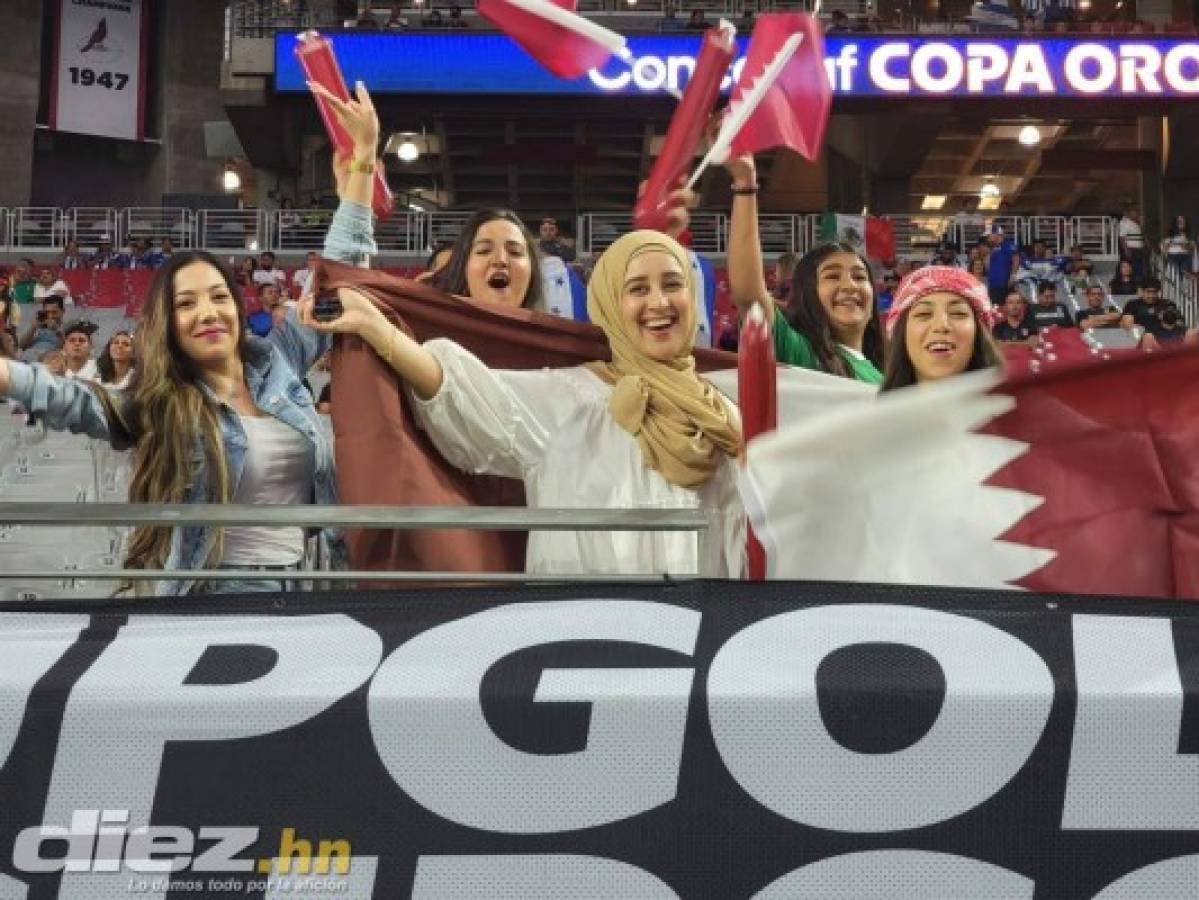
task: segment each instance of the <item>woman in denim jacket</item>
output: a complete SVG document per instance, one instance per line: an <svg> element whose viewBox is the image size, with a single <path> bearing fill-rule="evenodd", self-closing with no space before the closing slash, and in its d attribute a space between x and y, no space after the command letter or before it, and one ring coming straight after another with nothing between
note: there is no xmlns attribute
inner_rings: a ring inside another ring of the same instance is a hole
<svg viewBox="0 0 1199 900"><path fill-rule="evenodd" d="M301 379L328 347L329 338L299 324L294 310L264 339L246 333L246 314L231 273L207 252L175 254L156 275L137 327L137 367L134 381L124 394L111 393L100 386L53 377L44 367L0 359L0 394L15 399L48 426L135 448L130 501L151 503L264 502L336 504L332 442ZM179 595L194 591L231 592L283 589L287 570L298 568L304 540L300 529L181 527L135 528L125 565L132 569L254 568L274 573L254 582L159 581L156 594ZM326 239L325 256L352 263L375 251L369 205L379 126L370 98L359 84L357 101L342 106L339 117L354 141L353 161L340 191L342 200Z"/></svg>

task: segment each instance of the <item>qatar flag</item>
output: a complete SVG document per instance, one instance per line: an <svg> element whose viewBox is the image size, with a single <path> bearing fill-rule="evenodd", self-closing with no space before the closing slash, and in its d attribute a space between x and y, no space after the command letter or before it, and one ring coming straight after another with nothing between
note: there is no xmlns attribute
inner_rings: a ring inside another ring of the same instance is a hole
<svg viewBox="0 0 1199 900"><path fill-rule="evenodd" d="M831 88L824 65L823 35L820 24L813 16L795 13L761 15L754 29L741 74L730 101L729 118L734 120L741 104L752 105L752 110L731 141L730 154L736 156L783 146L794 150L809 160L815 160L820 154L831 105Z"/></svg>
<svg viewBox="0 0 1199 900"><path fill-rule="evenodd" d="M553 74L564 79L579 79L592 69L604 66L613 54L628 57L627 43L623 37L575 13L575 0L478 0L476 11L503 31Z"/></svg>
<svg viewBox="0 0 1199 900"><path fill-rule="evenodd" d="M755 530L768 549L768 577L1035 590L1052 592L1181 598L1199 598L1199 396L1185 387L1199 379L1199 350L1188 350L1074 364L1003 381L993 372L974 373L935 384L885 394L870 402L844 402L840 408L749 443L743 493Z"/></svg>

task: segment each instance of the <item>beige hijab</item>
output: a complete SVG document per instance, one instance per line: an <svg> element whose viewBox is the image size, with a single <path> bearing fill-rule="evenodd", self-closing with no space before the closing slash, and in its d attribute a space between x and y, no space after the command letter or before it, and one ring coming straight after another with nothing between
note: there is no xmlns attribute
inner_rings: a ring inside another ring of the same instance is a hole
<svg viewBox="0 0 1199 900"><path fill-rule="evenodd" d="M588 287L588 313L592 321L604 330L611 348L612 362L588 364L592 371L614 387L608 406L616 422L637 440L646 466L659 472L666 480L681 487L696 488L707 482L727 458L737 454L741 435L717 389L696 374L692 350L697 321L693 303L685 309L682 325L688 338L677 357L666 361L653 360L639 350L621 315L621 299L627 268L636 256L653 251L669 253L678 263L687 281L689 295L694 299L695 283L687 252L672 238L654 231L640 230L621 237L605 251L594 268Z"/></svg>

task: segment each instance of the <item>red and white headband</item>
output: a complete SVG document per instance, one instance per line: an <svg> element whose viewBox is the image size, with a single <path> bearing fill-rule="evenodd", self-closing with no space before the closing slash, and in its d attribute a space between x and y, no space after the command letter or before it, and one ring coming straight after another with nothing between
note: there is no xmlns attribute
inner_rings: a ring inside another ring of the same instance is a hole
<svg viewBox="0 0 1199 900"><path fill-rule="evenodd" d="M985 286L974 276L967 271L956 267L931 265L920 268L905 276L897 288L892 305L886 314L885 323L886 332L889 338L901 315L918 300L932 293L947 292L960 296L971 304L978 318L989 329L994 321L994 312Z"/></svg>

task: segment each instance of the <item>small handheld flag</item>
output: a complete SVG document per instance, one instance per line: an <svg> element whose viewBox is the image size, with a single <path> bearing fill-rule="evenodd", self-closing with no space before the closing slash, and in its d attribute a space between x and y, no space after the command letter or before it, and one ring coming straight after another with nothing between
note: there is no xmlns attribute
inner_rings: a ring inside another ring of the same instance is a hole
<svg viewBox="0 0 1199 900"><path fill-rule="evenodd" d="M831 106L831 89L823 63L823 40L819 23L811 16L799 14L771 14L760 17L754 31L740 78L734 90L728 113L712 146L687 185L692 187L709 164L722 162L731 155L744 155L780 146L789 147L812 161L820 152Z"/></svg>

